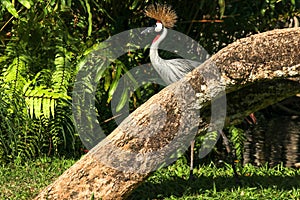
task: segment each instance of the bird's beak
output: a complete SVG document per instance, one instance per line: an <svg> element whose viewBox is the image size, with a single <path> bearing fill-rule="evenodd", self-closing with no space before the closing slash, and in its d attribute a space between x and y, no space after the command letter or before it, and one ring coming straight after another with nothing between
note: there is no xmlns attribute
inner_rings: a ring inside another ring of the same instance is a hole
<svg viewBox="0 0 300 200"><path fill-rule="evenodd" d="M156 27L150 27L146 28L143 32L142 30L141 34L146 34L144 35L154 32L155 28Z"/></svg>

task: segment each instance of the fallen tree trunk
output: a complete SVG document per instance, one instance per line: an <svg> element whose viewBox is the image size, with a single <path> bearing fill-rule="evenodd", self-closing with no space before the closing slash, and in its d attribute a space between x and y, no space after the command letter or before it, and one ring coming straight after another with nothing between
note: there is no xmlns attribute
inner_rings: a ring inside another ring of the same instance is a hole
<svg viewBox="0 0 300 200"><path fill-rule="evenodd" d="M227 113L220 125L236 123L250 113L261 109L300 92L300 28L275 30L251 36L229 45L220 51L180 81L167 87L150 99L135 111L116 129L81 159L65 172L53 183L46 187L35 199L90 199L92 195L96 199L124 199L147 177L149 173L168 160L174 154L174 150L180 149L182 145L187 145L194 135L190 134L191 130L197 128L197 134L218 129L218 121L222 116L216 120L215 124L210 124L210 117L212 101L224 98L225 91L227 95ZM200 110L201 116L196 113Z"/></svg>

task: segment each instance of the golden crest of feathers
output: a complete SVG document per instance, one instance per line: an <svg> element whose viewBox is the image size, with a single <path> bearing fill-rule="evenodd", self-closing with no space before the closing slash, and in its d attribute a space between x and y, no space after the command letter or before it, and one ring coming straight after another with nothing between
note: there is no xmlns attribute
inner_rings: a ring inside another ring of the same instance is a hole
<svg viewBox="0 0 300 200"><path fill-rule="evenodd" d="M172 28L176 22L177 20L177 16L174 10L172 10L171 6L165 5L167 4L162 5L157 3L157 4L153 5L155 4L150 5L146 8L145 15L149 17L159 21L166 27L168 28Z"/></svg>

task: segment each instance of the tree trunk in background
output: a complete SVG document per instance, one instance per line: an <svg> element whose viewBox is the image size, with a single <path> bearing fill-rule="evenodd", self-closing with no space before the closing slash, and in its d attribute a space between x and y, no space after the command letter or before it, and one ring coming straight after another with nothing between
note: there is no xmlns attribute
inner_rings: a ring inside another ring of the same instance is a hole
<svg viewBox="0 0 300 200"><path fill-rule="evenodd" d="M199 128L198 134L204 133L209 127L211 100L221 94L222 87L226 87L227 106L226 125L236 123L249 114L300 92L300 28L275 30L251 36L237 41L224 48L180 81L165 88L137 109L116 129L81 159L65 172L53 183L46 187L35 199L89 199L93 196L97 199L124 199L141 183L146 179L151 170L151 166L159 165L167 154L163 149L175 138L178 131L183 125L183 132L181 137L191 141L188 132L193 128L184 123L185 118L192 124L199 123ZM125 156L131 153L138 155L158 151L162 154L147 160L141 160ZM194 119L192 108L201 108L201 119ZM180 148L181 139L173 144L176 148ZM215 76L215 68L220 72L221 77ZM130 170L126 163L138 171Z"/></svg>

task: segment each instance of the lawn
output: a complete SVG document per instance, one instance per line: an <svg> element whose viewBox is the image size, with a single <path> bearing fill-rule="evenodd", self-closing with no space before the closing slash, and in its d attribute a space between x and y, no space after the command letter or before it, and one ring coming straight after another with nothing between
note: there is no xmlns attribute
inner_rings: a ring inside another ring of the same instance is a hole
<svg viewBox="0 0 300 200"><path fill-rule="evenodd" d="M41 158L34 161L29 161L24 164L19 163L13 164L6 166L1 166L0 171L0 199L10 200L31 199L38 194L40 190L52 182L75 162L73 159L55 158Z"/></svg>
<svg viewBox="0 0 300 200"><path fill-rule="evenodd" d="M189 169L186 159L182 158L172 165L154 172L147 180L132 193L129 199L166 199L170 200L177 199L268 199L300 199L300 170L296 169L283 167L283 165L278 165L270 169L267 164L260 167L256 167L252 165L247 165L239 168L240 180L240 184L236 183L231 166L225 163L221 166L217 166L212 163L200 166L194 170L195 177L192 181L188 179ZM71 166L75 161L74 159L58 158L41 158L34 161L29 161L25 164L13 164L6 166L1 166L0 171L0 199L32 199L43 188L49 184L65 170Z"/></svg>

